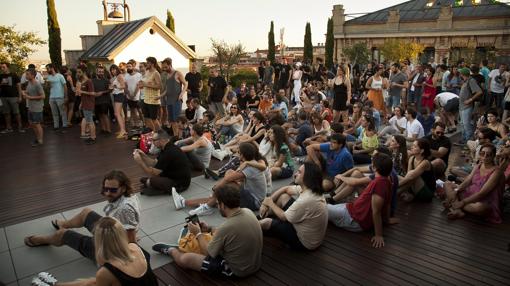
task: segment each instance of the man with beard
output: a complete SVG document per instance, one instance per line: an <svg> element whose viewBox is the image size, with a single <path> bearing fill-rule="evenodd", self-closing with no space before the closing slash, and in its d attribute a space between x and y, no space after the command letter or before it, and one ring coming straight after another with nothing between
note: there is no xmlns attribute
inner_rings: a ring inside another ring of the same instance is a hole
<svg viewBox="0 0 510 286"><path fill-rule="evenodd" d="M96 71L95 76L92 81L94 88L96 98L95 99L95 113L99 120L100 129L100 133L108 135L112 134L111 133L111 128L110 119L108 116L108 111L112 105L110 95L109 85L110 83L108 79L105 74L105 68L101 65L96 65Z"/></svg>
<svg viewBox="0 0 510 286"><path fill-rule="evenodd" d="M138 82L142 79L142 75L135 70L132 62L128 62L126 66L127 72L124 78L127 86L127 90L126 94L127 98L127 103L131 112L131 118L130 118L132 126L137 126L142 125L141 114L141 110L139 105L140 95L141 90L138 86Z"/></svg>
<svg viewBox="0 0 510 286"><path fill-rule="evenodd" d="M106 216L115 218L123 225L126 230L128 237L130 243L137 243L136 235L140 220L140 213L138 197L134 194L135 190L132 187L129 179L123 171L113 170L107 174L103 179L101 194L105 197L108 203L103 209ZM33 247L49 245L58 246L66 245L81 253L85 257L95 262L95 251L94 240L92 236L87 236L70 229L76 229L84 227L92 234L96 222L103 217L87 207L82 210L82 211L69 220L54 220L50 223L57 231L51 235L34 235L26 237L24 241L27 246Z"/></svg>
<svg viewBox="0 0 510 286"><path fill-rule="evenodd" d="M256 217L249 209L240 208L240 193L238 189L230 185L224 185L216 190L216 198L221 215L227 219L216 229L211 229L205 222L196 223L190 222L187 226L189 232L195 235L201 248L206 255L193 253L185 253L176 248L166 244L160 243L154 245L153 250L172 257L177 264L181 267L203 272L212 276L221 276L226 278L235 277L244 277L255 273L260 267L262 262L261 258L263 242L262 232ZM212 234L212 240L208 241L204 235L205 231Z"/></svg>

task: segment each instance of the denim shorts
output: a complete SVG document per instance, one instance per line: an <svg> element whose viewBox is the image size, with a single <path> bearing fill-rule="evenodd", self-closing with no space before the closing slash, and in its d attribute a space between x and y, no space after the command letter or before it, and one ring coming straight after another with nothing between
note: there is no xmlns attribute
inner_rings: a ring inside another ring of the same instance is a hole
<svg viewBox="0 0 510 286"><path fill-rule="evenodd" d="M93 117L94 111L92 110L82 110L84 118L87 123L93 123Z"/></svg>
<svg viewBox="0 0 510 286"><path fill-rule="evenodd" d="M43 112L33 112L29 111L28 114L28 120L32 123L42 123L43 121Z"/></svg>
<svg viewBox="0 0 510 286"><path fill-rule="evenodd" d="M166 106L168 115L168 118L169 122L176 122L178 117L180 116L182 109L182 102L179 100L173 104L169 104Z"/></svg>

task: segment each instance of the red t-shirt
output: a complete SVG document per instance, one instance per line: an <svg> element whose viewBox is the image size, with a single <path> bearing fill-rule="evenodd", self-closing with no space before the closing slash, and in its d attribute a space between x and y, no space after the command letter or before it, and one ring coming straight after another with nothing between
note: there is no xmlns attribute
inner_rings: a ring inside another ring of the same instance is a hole
<svg viewBox="0 0 510 286"><path fill-rule="evenodd" d="M93 95L88 95L82 94L81 97L82 110L91 110L93 111L95 107L95 96ZM94 87L92 82L90 79L81 84L81 90L87 92L94 92Z"/></svg>
<svg viewBox="0 0 510 286"><path fill-rule="evenodd" d="M348 203L346 207L349 212L351 216L364 230L368 230L373 228L372 206L372 194L376 194L383 198L384 202L383 206L382 213L387 210L390 206L391 200L391 180L387 177L377 177L373 180L369 184L361 194L353 203Z"/></svg>

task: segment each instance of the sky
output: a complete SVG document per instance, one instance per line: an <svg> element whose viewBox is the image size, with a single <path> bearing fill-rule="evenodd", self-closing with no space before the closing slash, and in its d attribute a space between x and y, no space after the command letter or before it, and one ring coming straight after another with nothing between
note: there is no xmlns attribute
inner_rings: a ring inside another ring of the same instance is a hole
<svg viewBox="0 0 510 286"><path fill-rule="evenodd" d="M398 0L348 0L344 1L336 0L198 0L192 1L128 0L127 2L130 7L132 20L153 16L157 16L161 21L166 22L166 9L171 11L175 20L176 35L188 45L196 45L197 54L201 57L211 55L211 39L222 40L230 44L242 43L248 53L259 49L267 49L267 36L270 26L270 22L274 20L275 30L275 41L278 45L280 29L285 28L284 41L287 46L302 46L306 22L311 24L313 44L324 43L327 26L327 19L332 16L333 5L344 4L345 13L364 13L376 11L406 1ZM102 0L55 0L56 9L61 30L62 50L82 49L80 35L97 35L97 20L103 20ZM4 2L0 25L15 26L15 30L36 32L44 41L48 38L46 0L21 0ZM47 45L41 47L30 56L30 60L45 60L49 58Z"/></svg>

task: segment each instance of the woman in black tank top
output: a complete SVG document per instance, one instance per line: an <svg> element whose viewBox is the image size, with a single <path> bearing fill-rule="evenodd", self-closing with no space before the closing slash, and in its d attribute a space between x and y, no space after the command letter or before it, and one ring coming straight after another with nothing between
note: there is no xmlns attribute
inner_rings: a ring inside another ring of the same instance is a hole
<svg viewBox="0 0 510 286"><path fill-rule="evenodd" d="M421 138L413 142L410 152L412 156L409 159L408 169L405 177L399 179L399 192L403 200L408 201L416 200L419 201L431 201L434 196L436 188L436 181L431 162L427 159L431 155L429 142L425 139Z"/></svg>
<svg viewBox="0 0 510 286"><path fill-rule="evenodd" d="M100 284L105 285L140 286L158 286L157 279L150 266L150 255L135 243L128 243L127 235L121 223L115 219L110 217L102 217L96 224L94 231L94 240L96 247L96 261L101 266L97 272L96 277L80 281L80 285ZM52 276L47 273L40 273L32 282L33 285L64 285L77 285L76 282L66 283L57 283Z"/></svg>

